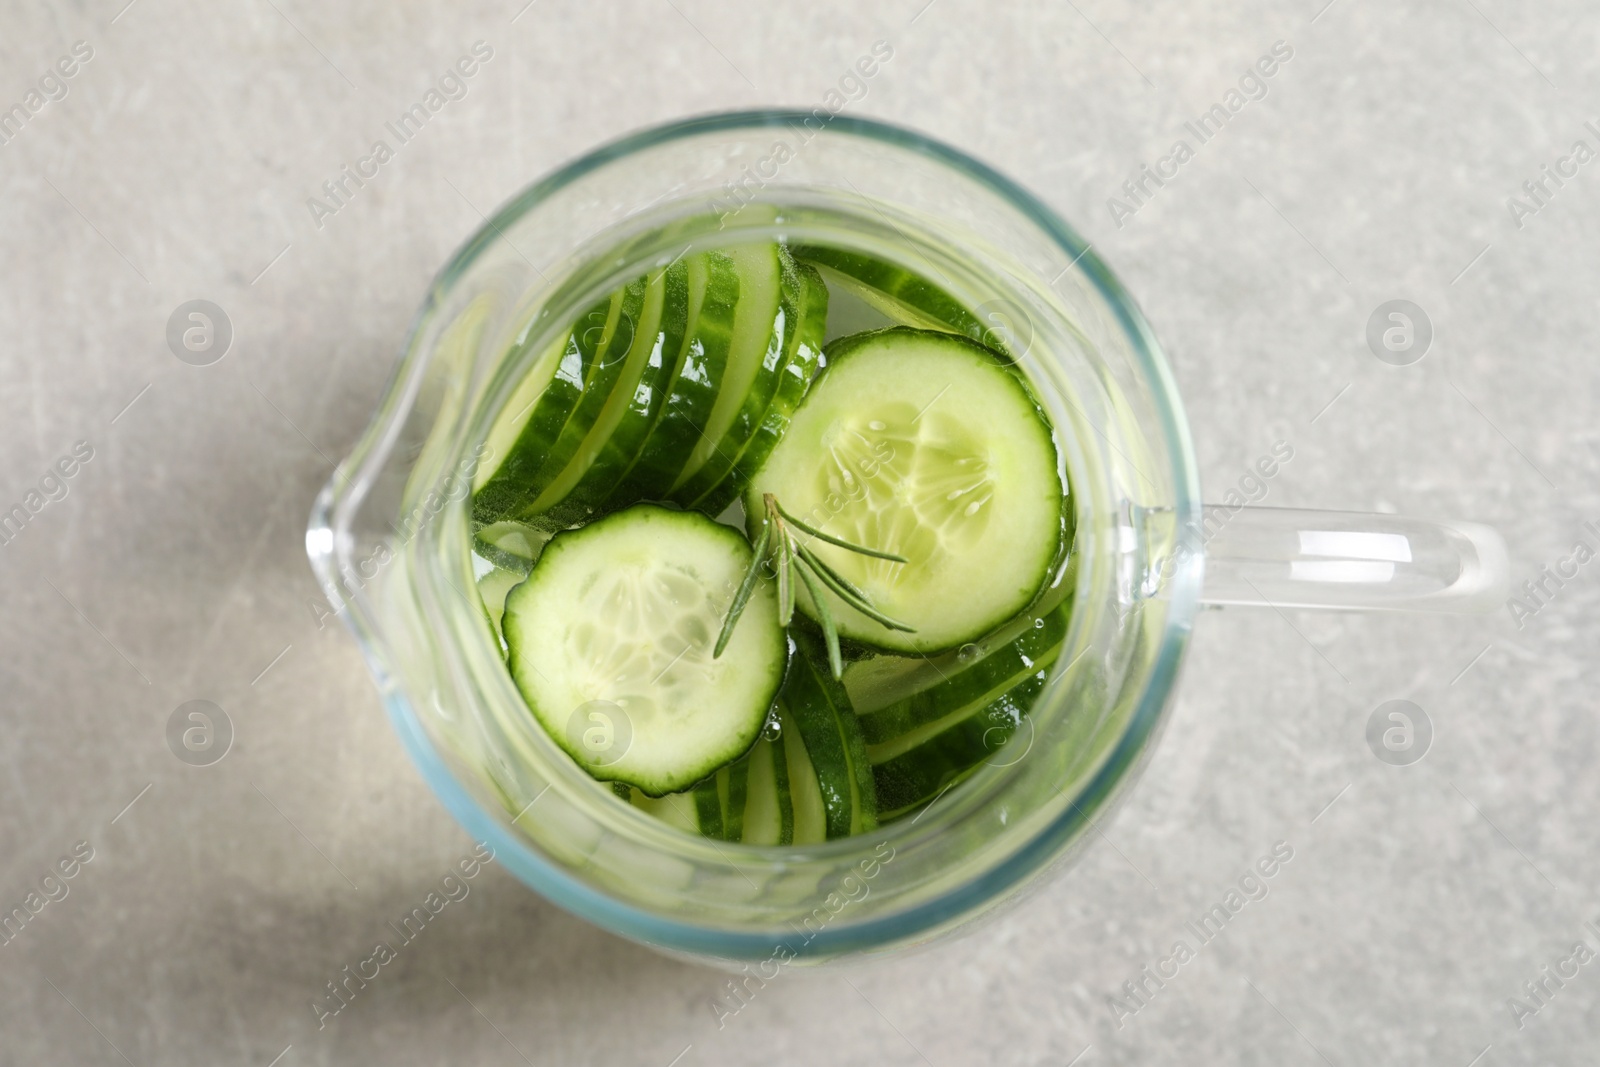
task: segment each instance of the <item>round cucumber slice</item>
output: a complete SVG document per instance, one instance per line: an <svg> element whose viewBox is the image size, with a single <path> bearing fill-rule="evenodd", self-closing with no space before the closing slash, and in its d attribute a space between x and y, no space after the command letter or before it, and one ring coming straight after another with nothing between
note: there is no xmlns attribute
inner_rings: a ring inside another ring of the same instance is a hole
<svg viewBox="0 0 1600 1067"><path fill-rule="evenodd" d="M878 648L921 655L973 641L1022 611L1046 583L1062 542L1064 486L1050 427L1021 377L988 348L952 334L895 327L839 339L825 349L825 367L744 497L753 530L764 517L763 494L772 493L787 512L834 537L909 559L904 565L813 540L809 547L838 573L865 592L879 611L913 628L910 634L888 628L827 592L828 606L839 633ZM817 609L803 588L797 600L803 612L817 619Z"/></svg>
<svg viewBox="0 0 1600 1067"><path fill-rule="evenodd" d="M502 620L511 674L536 719L557 743L597 780L625 782L656 798L692 786L747 751L759 735L783 678L788 651L770 582L757 585L742 622L719 659L711 655L727 608L751 560L751 549L739 532L698 513L639 505L551 539L528 578L508 595Z"/></svg>

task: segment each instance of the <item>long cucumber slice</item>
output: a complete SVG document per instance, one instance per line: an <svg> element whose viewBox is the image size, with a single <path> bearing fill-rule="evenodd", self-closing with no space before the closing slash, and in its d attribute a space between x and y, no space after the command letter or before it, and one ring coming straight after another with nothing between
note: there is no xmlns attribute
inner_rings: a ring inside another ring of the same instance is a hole
<svg viewBox="0 0 1600 1067"><path fill-rule="evenodd" d="M877 710L860 713L860 722L866 743L875 746L903 738L922 727L978 710L1004 692L1056 661L1067 631L1067 613L1059 609L1036 619L1017 640L949 675L947 679Z"/></svg>
<svg viewBox="0 0 1600 1067"><path fill-rule="evenodd" d="M872 771L884 821L891 820L935 799L942 792L978 769L986 760L996 759L1000 747L1012 737L1046 682L1047 671L1042 670L967 717L910 750L874 763ZM1008 761L1023 758L1026 753L998 758Z"/></svg>
<svg viewBox="0 0 1600 1067"><path fill-rule="evenodd" d="M783 679L787 650L771 583L757 583L747 610L750 618L738 628L719 659L711 656L723 615L752 558L750 546L738 532L697 513L639 505L551 539L527 579L507 596L503 625L511 674L533 715L558 745L596 779L630 784L655 797L685 789L741 756L756 740Z"/></svg>
<svg viewBox="0 0 1600 1067"><path fill-rule="evenodd" d="M655 799L632 787L618 786L619 796L640 809L681 829L717 839L761 846L786 846L795 843L795 809L789 786L789 764L782 735L760 738L750 752L686 792ZM817 798L817 840L821 840L820 794Z"/></svg>
<svg viewBox="0 0 1600 1067"><path fill-rule="evenodd" d="M907 326L955 333L984 344L993 344L993 338L982 322L956 299L923 276L870 255L824 246L798 246L793 250L796 257L820 267L830 284L840 286L890 318Z"/></svg>
<svg viewBox="0 0 1600 1067"><path fill-rule="evenodd" d="M671 491L672 499L689 507L727 475L754 434L778 390L783 368L793 350L800 311L801 285L788 252L776 244L737 247L730 253L740 271L741 294L727 373L703 440L698 444Z"/></svg>
<svg viewBox="0 0 1600 1067"><path fill-rule="evenodd" d="M1062 543L1064 486L1051 429L1023 380L994 351L952 334L896 327L838 339L825 349L826 364L784 435L746 491L744 503L752 536L763 516L762 495L772 492L788 512L836 537L908 558L902 565L813 540L812 549L846 579L865 591L879 611L914 628L910 634L883 626L827 591L828 607L840 633L874 647L922 655L972 642L1022 611L1047 583ZM803 588L797 600L802 611L817 619L818 609Z"/></svg>
<svg viewBox="0 0 1600 1067"><path fill-rule="evenodd" d="M791 342L792 348L782 367L776 392L730 472L689 505L717 516L741 493L787 430L794 413L810 388L820 361L827 322L829 291L814 267L801 263L795 265L795 278L801 290L799 301L799 322Z"/></svg>
<svg viewBox="0 0 1600 1067"><path fill-rule="evenodd" d="M604 503L607 508L623 507L642 499L664 499L705 434L727 364L733 337L735 313L740 300L740 277L734 261L720 252L706 252L687 257L689 292L688 320L690 325L678 366L658 419L641 448L638 461Z"/></svg>
<svg viewBox="0 0 1600 1067"><path fill-rule="evenodd" d="M877 800L867 754L858 719L842 686L830 676L821 642L813 635L797 629L790 635L796 646L788 677L780 695L780 704L803 740L824 804L826 836L831 839L870 830L877 826Z"/></svg>
<svg viewBox="0 0 1600 1067"><path fill-rule="evenodd" d="M689 266L679 259L651 276L650 285L659 289L660 307L653 333L646 333L647 347L643 352L643 364L636 379L628 379L629 391L623 396L624 410L587 471L568 495L564 507L581 518L597 513L640 457L640 451L659 418L677 372L688 326L689 306Z"/></svg>
<svg viewBox="0 0 1600 1067"><path fill-rule="evenodd" d="M749 755L748 800L745 810L742 841L754 845L787 845L793 843L794 829L793 803L790 796L784 740L781 734L760 739Z"/></svg>
<svg viewBox="0 0 1600 1067"><path fill-rule="evenodd" d="M793 844L802 845L820 843L828 838L829 820L823 791L820 785L804 739L791 714L780 703L784 732L784 748L793 814Z"/></svg>
<svg viewBox="0 0 1600 1067"><path fill-rule="evenodd" d="M540 386L536 399L528 406L519 405L520 395L533 384L525 380L492 429L488 441L490 449L475 478L474 519L478 524L489 524L514 515L536 495L535 486L545 467L551 451L584 395L584 387L595 355L609 340L621 315L624 291L618 290L580 316L563 342L561 354L551 377Z"/></svg>
<svg viewBox="0 0 1600 1067"><path fill-rule="evenodd" d="M607 337L591 362L582 395L537 475L522 486L528 502L516 517L555 529L568 525L570 517L549 516L550 509L564 501L611 434L625 409L625 402L644 363L655 322L645 317L647 295L659 295L659 289L652 294L646 278L641 278L622 288L617 317L609 323ZM659 301L652 310L659 317Z"/></svg>

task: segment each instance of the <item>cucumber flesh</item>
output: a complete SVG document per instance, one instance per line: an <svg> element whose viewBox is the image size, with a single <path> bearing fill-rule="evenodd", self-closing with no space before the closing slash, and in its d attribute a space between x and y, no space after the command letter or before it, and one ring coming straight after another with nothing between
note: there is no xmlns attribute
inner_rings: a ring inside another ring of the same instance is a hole
<svg viewBox="0 0 1600 1067"><path fill-rule="evenodd" d="M792 845L794 838L794 808L789 792L788 766L782 735L760 738L749 753L718 771L716 775L696 784L690 791L656 799L630 787L621 787L618 795L635 806L682 829L716 839L756 845Z"/></svg>
<svg viewBox="0 0 1600 1067"><path fill-rule="evenodd" d="M742 842L754 845L787 845L793 842L793 805L790 797L783 737L781 733L775 737L765 736L758 741L748 757L748 801L745 809Z"/></svg>
<svg viewBox="0 0 1600 1067"><path fill-rule="evenodd" d="M896 327L835 340L824 352L827 364L745 494L744 505L752 535L763 517L762 494L771 492L790 513L836 537L909 558L903 565L814 541L810 547L845 578L865 591L878 610L914 628L911 634L886 628L828 592L829 608L840 633L871 646L904 653L927 654L975 640L1021 612L1048 582L1062 542L1064 489L1051 429L1021 378L990 349L951 334ZM814 619L817 611L803 587L796 601Z"/></svg>
<svg viewBox="0 0 1600 1067"><path fill-rule="evenodd" d="M632 804L646 813L690 834L697 834L702 832L697 805L693 793L676 793L653 799L636 788L629 787L629 799Z"/></svg>
<svg viewBox="0 0 1600 1067"><path fill-rule="evenodd" d="M505 645L502 629L502 620L506 599L511 590L524 579L524 575L517 572L496 567L480 578L477 583L478 592L498 643L503 652Z"/></svg>
<svg viewBox="0 0 1600 1067"><path fill-rule="evenodd" d="M738 532L697 513L640 505L553 537L530 574L507 598L503 622L511 674L533 715L558 745L598 780L629 783L654 798L690 787L745 753L756 740L783 679L787 650L770 582L756 585L746 615L719 659L711 655L728 604L751 560L751 549Z"/></svg>
<svg viewBox="0 0 1600 1067"><path fill-rule="evenodd" d="M828 817L823 794L803 737L794 722L792 715L784 711L782 718L784 725L784 747L793 813L793 844L798 845L820 843L828 838Z"/></svg>

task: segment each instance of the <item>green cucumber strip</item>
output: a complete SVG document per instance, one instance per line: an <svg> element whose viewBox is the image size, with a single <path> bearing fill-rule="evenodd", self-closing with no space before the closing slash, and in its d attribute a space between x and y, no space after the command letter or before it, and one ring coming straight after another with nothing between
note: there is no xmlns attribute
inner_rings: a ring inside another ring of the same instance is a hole
<svg viewBox="0 0 1600 1067"><path fill-rule="evenodd" d="M780 700L803 739L823 799L826 816L826 835L830 839L868 830L877 826L877 803L865 745L860 732L859 721L842 686L834 680L823 662L820 642L801 629L790 632L796 648Z"/></svg>
<svg viewBox="0 0 1600 1067"><path fill-rule="evenodd" d="M671 492L672 499L688 507L728 474L758 427L780 384L782 367L791 353L799 311L799 283L789 255L780 245L766 244L736 248L729 252L740 270L740 303L736 314L734 339L726 376L704 436L690 457Z"/></svg>
<svg viewBox="0 0 1600 1067"><path fill-rule="evenodd" d="M741 839L744 843L756 845L773 845L778 843L781 835L779 804L772 743L763 736L742 760L748 767L747 801L744 809Z"/></svg>
<svg viewBox="0 0 1600 1067"><path fill-rule="evenodd" d="M793 250L795 256L822 269L830 284L840 285L888 317L908 326L954 333L983 344L994 343L983 323L952 296L919 274L866 254L821 246L797 246Z"/></svg>
<svg viewBox="0 0 1600 1067"><path fill-rule="evenodd" d="M621 403L614 401L613 391L630 366L637 366L629 357L640 340L642 314L648 287L644 277L623 286L614 304L614 314L607 324L604 337L589 366L580 397L537 473L521 486L526 502L517 517L525 519L541 514L564 497L566 490L587 467L592 455L580 455L585 444L610 432L602 427Z"/></svg>
<svg viewBox="0 0 1600 1067"><path fill-rule="evenodd" d="M753 552L738 531L700 514L642 504L552 538L528 577L507 598L503 623L511 675L533 716L557 744L598 781L624 781L655 797L689 788L746 753L758 738L784 677L788 651L770 582L756 585L748 610L719 659L711 654L730 595L750 566Z"/></svg>
<svg viewBox="0 0 1600 1067"><path fill-rule="evenodd" d="M780 721L783 725L784 752L793 814L792 845L818 844L828 838L828 814L821 789L803 737L796 724L794 717L780 702Z"/></svg>
<svg viewBox="0 0 1600 1067"><path fill-rule="evenodd" d="M750 763L748 755L723 768L718 774L719 790L724 796L723 826L725 839L734 842L743 841L745 831L745 816L749 793L748 782Z"/></svg>
<svg viewBox="0 0 1600 1067"><path fill-rule="evenodd" d="M718 840L725 840L723 817L723 802L718 784L718 776L714 775L695 786L691 792L695 807L699 831L702 835Z"/></svg>
<svg viewBox="0 0 1600 1067"><path fill-rule="evenodd" d="M595 509L591 498L579 497L576 492L593 469L595 462L606 453L618 430L628 418L640 377L649 365L663 311L665 286L651 283L651 276L641 280L643 296L632 342L616 366L604 367L597 363L593 380L597 398L604 394L585 416L598 409L561 471L527 510L530 522L552 530L571 527L590 519ZM574 430L581 421L576 414L568 426Z"/></svg>
<svg viewBox="0 0 1600 1067"><path fill-rule="evenodd" d="M979 640L938 655L915 657L870 653L851 662L845 669L843 683L859 715L868 715L942 684L968 668L1017 641L1036 626L1037 620L1059 610L1070 620L1074 583L1071 579L1073 565L1069 564L1067 570L1054 580L1027 612L1010 620Z"/></svg>
<svg viewBox="0 0 1600 1067"><path fill-rule="evenodd" d="M886 822L935 799L941 791L973 772L1011 737L1046 683L1046 672L1041 671L957 724L941 732L911 750L874 764L871 770Z"/></svg>
<svg viewBox="0 0 1600 1067"><path fill-rule="evenodd" d="M1060 555L1064 487L1051 428L1023 380L995 352L953 334L896 327L834 340L825 350L826 365L743 497L751 532L763 516L762 495L772 492L789 513L838 538L909 558L903 565L814 541L810 547L848 581L864 591L877 610L913 628L907 633L888 628L829 593L822 594L841 634L873 647L922 656L975 641L1023 611L1048 584ZM800 610L815 619L820 611L804 588L797 597Z"/></svg>
<svg viewBox="0 0 1600 1067"><path fill-rule="evenodd" d="M794 412L804 398L815 375L821 356L827 320L829 292L820 275L809 264L795 264L795 275L800 289L798 322L791 339L791 350L782 366L777 390L739 456L731 472L690 504L711 515L718 515L732 503L765 461L787 429Z"/></svg>
<svg viewBox="0 0 1600 1067"><path fill-rule="evenodd" d="M690 304L688 310L689 329L678 365L658 419L641 448L638 461L604 504L608 508L622 507L642 499L663 500L705 432L725 370L733 337L735 313L740 300L740 277L733 260L718 252L705 252L687 257Z"/></svg>
<svg viewBox="0 0 1600 1067"><path fill-rule="evenodd" d="M1041 669L1049 668L1057 659L1067 630L1067 613L1059 609L1035 620L1043 625L1032 625L1015 641L951 674L946 680L872 712L858 713L864 738L869 745L881 745L910 734L914 730L965 711L973 711Z"/></svg>
<svg viewBox="0 0 1600 1067"><path fill-rule="evenodd" d="M585 516L599 512L640 457L640 451L660 416L678 368L688 326L689 306L689 274L687 264L679 259L651 275L649 285L661 292L651 294L650 301L659 297L660 309L653 332L646 334L648 345L637 379L630 378L631 391L623 397L625 409L590 466L562 505Z"/></svg>
<svg viewBox="0 0 1600 1067"><path fill-rule="evenodd" d="M623 291L618 290L580 316L562 343L561 354L552 374L543 384L531 408L513 404L530 383L525 381L491 430L487 458L475 476L474 521L483 526L510 516L533 498L528 489L540 473L553 446L583 395L586 374L595 352L604 341L621 310Z"/></svg>
<svg viewBox="0 0 1600 1067"><path fill-rule="evenodd" d="M745 808L742 841L754 845L787 845L793 843L794 829L793 802L789 794L787 762L781 733L775 738L762 737L745 759L748 764L748 800Z"/></svg>

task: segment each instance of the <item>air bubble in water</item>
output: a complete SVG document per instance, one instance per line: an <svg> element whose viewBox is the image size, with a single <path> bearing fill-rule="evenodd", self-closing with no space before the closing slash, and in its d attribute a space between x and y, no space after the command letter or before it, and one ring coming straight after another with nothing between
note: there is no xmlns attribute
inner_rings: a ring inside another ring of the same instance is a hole
<svg viewBox="0 0 1600 1067"><path fill-rule="evenodd" d="M982 651L980 646L975 643L969 643L962 646L958 652L958 659L963 662L970 662L978 658Z"/></svg>
<svg viewBox="0 0 1600 1067"><path fill-rule="evenodd" d="M782 730L781 721L775 716L768 718L763 727L762 736L769 742L775 742L780 738Z"/></svg>
<svg viewBox="0 0 1600 1067"><path fill-rule="evenodd" d="M1045 620L1041 617L1035 619L1033 624L1035 629L1042 629L1045 625Z"/></svg>

